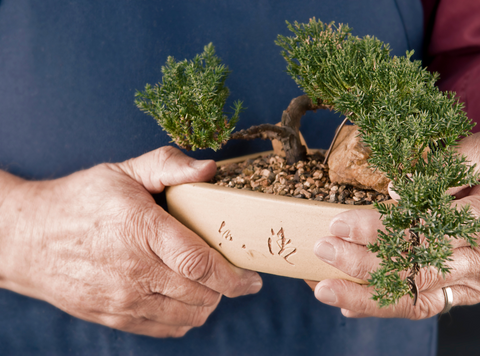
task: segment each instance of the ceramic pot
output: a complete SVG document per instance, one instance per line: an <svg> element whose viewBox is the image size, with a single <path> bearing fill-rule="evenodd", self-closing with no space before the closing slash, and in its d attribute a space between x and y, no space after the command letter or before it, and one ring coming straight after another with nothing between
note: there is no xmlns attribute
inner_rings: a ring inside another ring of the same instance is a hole
<svg viewBox="0 0 480 356"><path fill-rule="evenodd" d="M317 258L314 253L314 246L319 238L329 235L329 225L332 218L339 213L353 209L372 209L372 206L356 206L307 200L218 186L208 183L192 183L167 188L166 193L169 213L186 226L196 233L234 265L246 269L278 275L316 281L333 278L347 279L359 283L367 282L353 278ZM255 158L263 154L255 154L217 163L217 165L233 162L239 162L249 158Z"/></svg>

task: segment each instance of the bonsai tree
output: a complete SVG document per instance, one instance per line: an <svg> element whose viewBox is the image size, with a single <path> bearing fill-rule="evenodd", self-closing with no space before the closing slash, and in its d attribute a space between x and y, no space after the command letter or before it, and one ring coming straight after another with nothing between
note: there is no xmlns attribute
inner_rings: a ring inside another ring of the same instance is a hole
<svg viewBox="0 0 480 356"><path fill-rule="evenodd" d="M154 86L147 84L144 92L136 92L136 104L143 111L153 116L177 145L188 150L195 150L199 148L210 148L217 151L228 139L277 139L283 144L288 164L306 159L306 149L301 143L299 134L300 120L307 110L314 110L327 107L319 103L315 104L305 95L294 99L283 113L281 127L271 124L262 124L232 134L239 115L242 110L242 103L238 101L234 103L233 113L230 119L224 114L224 107L230 92L224 83L230 72L216 55L212 43L204 47L204 52L198 55L191 61L186 60L177 62L173 57L168 57L166 65L162 67L163 78L162 83Z"/></svg>
<svg viewBox="0 0 480 356"><path fill-rule="evenodd" d="M137 92L135 102L139 108L153 116L177 145L188 150L207 148L218 150L224 142L228 141L238 119L239 114L242 110L242 103L238 101L234 103L234 112L230 120L224 113L224 107L229 94L229 89L224 85L229 73L228 69L215 54L214 46L211 43L204 47L204 52L196 57L191 61L186 60L177 62L173 57L168 57L166 64L161 70L163 74L162 83L154 86L147 84L144 92Z"/></svg>
<svg viewBox="0 0 480 356"><path fill-rule="evenodd" d="M435 85L438 76L424 69L419 61L411 61L412 51L404 57L391 57L388 45L373 37L354 37L347 25L325 24L312 18L308 24L287 23L293 37L278 36L276 43L283 49L282 54L287 62L287 71L306 94L294 99L283 113L281 126L263 124L232 133L242 107L240 101L234 104L232 117L228 119L223 110L228 94L225 82L229 72L215 55L213 45L207 45L202 54L189 61L177 62L170 56L162 69L163 75L162 83L154 86L147 85L144 92L137 92L136 104L142 110L154 116L177 144L188 149L210 147L216 150L229 139L274 138L282 141L288 164L305 159L306 151L299 139L300 120L307 110L325 108L339 112L358 126L361 139L371 150L369 162L372 167L383 172L391 180L393 189L400 197L398 204L373 203L381 215L386 232L378 231L377 242L367 247L381 258L380 268L371 274L369 282L375 289L373 297L382 306L394 304L404 295L409 294L416 301L418 294L415 278L421 268L434 268L443 276L450 271L446 264L453 254L449 238L461 238L476 246L475 234L480 231L480 223L467 207L458 210L450 204L453 198L445 192L448 188L461 185L476 185L479 178L463 156L456 154L455 149L459 137L468 135L472 126L453 93L441 93Z"/></svg>

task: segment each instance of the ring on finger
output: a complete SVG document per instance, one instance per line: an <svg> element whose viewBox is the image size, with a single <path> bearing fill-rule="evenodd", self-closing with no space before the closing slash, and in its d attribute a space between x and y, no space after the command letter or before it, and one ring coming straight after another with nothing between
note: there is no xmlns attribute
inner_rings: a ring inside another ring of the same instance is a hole
<svg viewBox="0 0 480 356"><path fill-rule="evenodd" d="M445 305L443 309L440 314L444 314L449 312L453 305L453 293L451 288L449 287L443 287L442 290L444 295L445 301Z"/></svg>

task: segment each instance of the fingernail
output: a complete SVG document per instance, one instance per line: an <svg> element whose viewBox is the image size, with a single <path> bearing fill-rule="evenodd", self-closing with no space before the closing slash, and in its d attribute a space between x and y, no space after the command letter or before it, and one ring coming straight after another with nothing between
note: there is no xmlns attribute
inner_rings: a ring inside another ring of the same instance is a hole
<svg viewBox="0 0 480 356"><path fill-rule="evenodd" d="M330 262L334 262L336 254L336 251L333 245L327 242L321 242L316 245L314 250L317 257L318 257L323 260L329 261Z"/></svg>
<svg viewBox="0 0 480 356"><path fill-rule="evenodd" d="M210 164L212 160L192 160L189 165L193 168L197 170L201 170L203 169Z"/></svg>
<svg viewBox="0 0 480 356"><path fill-rule="evenodd" d="M262 287L262 281L260 280L261 281L256 281L251 284L247 290L245 294L246 295L250 294L254 294L258 292L259 292Z"/></svg>
<svg viewBox="0 0 480 356"><path fill-rule="evenodd" d="M340 220L336 220L338 221L333 222L331 226L330 227L330 233L338 237L344 237L346 238L350 236L350 226L346 223Z"/></svg>
<svg viewBox="0 0 480 356"><path fill-rule="evenodd" d="M337 298L335 294L330 288L326 287L321 287L316 294L317 299L322 302L325 303L329 304L333 304L337 302Z"/></svg>

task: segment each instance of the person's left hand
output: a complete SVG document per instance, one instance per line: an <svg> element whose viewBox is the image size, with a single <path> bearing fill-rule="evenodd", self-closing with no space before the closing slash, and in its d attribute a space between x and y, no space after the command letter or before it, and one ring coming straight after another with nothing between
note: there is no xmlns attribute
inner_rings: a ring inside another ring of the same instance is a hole
<svg viewBox="0 0 480 356"><path fill-rule="evenodd" d="M441 312L446 305L442 287L451 287L453 294L453 305L472 305L480 302L480 247L471 248L466 241L459 239L452 239L451 243L454 249L452 260L446 264L452 269L445 279L434 269L422 269L415 279L420 293L415 307L410 296L405 296L400 299L397 305L381 309L372 298L373 288L344 280L324 280L315 286L310 281L309 286L315 287L315 295L318 300L329 305L341 308L343 316L352 317L378 317L420 319L429 318ZM378 268L380 260L374 253L368 251L366 245L375 242L378 229L383 229L379 212L373 210L353 210L339 214L331 221L330 229L331 236L320 239L315 246L315 253L320 259L353 277L365 280L370 279L370 273ZM476 216L480 216L480 186L461 190L453 189L449 192L458 198L453 203L459 207L468 204ZM480 133L464 139L458 149L474 163L480 163L478 146L480 142Z"/></svg>

